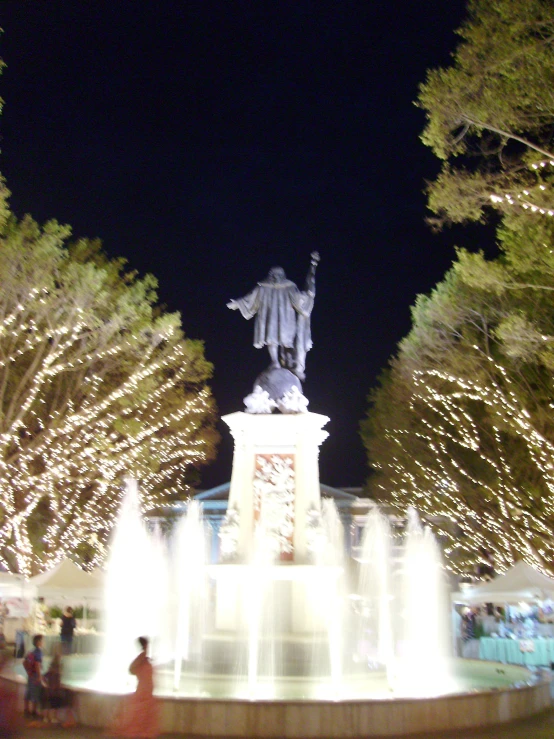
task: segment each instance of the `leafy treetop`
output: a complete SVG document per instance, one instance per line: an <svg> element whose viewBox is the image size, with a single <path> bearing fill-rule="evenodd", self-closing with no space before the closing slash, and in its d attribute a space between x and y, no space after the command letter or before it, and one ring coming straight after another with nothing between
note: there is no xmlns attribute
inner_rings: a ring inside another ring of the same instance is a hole
<svg viewBox="0 0 554 739"><path fill-rule="evenodd" d="M441 172L429 188L429 206L435 217L429 220L435 225L484 219L487 205L504 213L516 207L549 211L553 210L554 148L554 4L548 0L471 0L468 5L469 16L457 33L461 39L449 67L431 70L420 88L418 105L426 111L427 123L421 138L443 162Z"/></svg>

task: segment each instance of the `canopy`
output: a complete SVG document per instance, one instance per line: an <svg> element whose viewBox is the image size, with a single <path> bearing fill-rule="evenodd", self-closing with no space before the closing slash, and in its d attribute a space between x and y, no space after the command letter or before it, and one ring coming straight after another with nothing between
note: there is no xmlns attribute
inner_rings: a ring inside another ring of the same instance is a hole
<svg viewBox="0 0 554 739"><path fill-rule="evenodd" d="M36 587L37 595L46 597L63 596L87 598L101 596L103 585L100 578L82 570L69 559L64 559L50 570L29 579L29 584Z"/></svg>
<svg viewBox="0 0 554 739"><path fill-rule="evenodd" d="M452 600L469 604L486 603L515 603L523 601L533 601L549 599L554 599L554 580L542 574L523 561L519 561L505 572L492 580L481 584L465 591L452 594Z"/></svg>
<svg viewBox="0 0 554 739"><path fill-rule="evenodd" d="M0 597L21 596L27 593L26 584L23 577L21 575L17 575L7 572L0 572Z"/></svg>

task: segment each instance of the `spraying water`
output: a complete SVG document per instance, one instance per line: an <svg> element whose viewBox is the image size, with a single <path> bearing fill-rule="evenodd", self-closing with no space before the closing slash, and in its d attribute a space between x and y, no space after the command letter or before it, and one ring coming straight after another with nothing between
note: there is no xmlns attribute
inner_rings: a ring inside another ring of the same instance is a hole
<svg viewBox="0 0 554 739"><path fill-rule="evenodd" d="M322 503L322 519L326 543L322 551L321 562L316 556L316 564L325 565L328 572L326 577L320 578L322 591L328 594L326 609L326 625L328 640L330 672L330 684L331 694L334 699L339 699L342 692L342 682L344 655L344 636L345 632L344 615L345 599L344 580L345 558L344 530L334 501L325 499Z"/></svg>
<svg viewBox="0 0 554 739"><path fill-rule="evenodd" d="M414 508L409 508L407 530L404 541L399 573L400 587L400 607L399 638L396 677L396 688L412 695L436 695L442 693L451 681L448 659L450 655L450 640L448 630L446 586L439 547L429 528L423 527Z"/></svg>
<svg viewBox="0 0 554 739"><path fill-rule="evenodd" d="M394 670L394 651L392 613L392 537L388 518L376 507L369 512L362 539L358 594L360 598L359 606L360 610L359 637L363 657L369 667L385 669L389 678Z"/></svg>
<svg viewBox="0 0 554 739"><path fill-rule="evenodd" d="M177 595L176 610L174 661L174 690L179 689L183 663L189 666L202 664L202 649L206 615L208 544L206 525L203 518L201 505L194 500L188 506L186 515L179 522L175 532L174 591Z"/></svg>
<svg viewBox="0 0 554 739"><path fill-rule="evenodd" d="M160 635L159 611L153 606L153 598L160 597L159 586L163 581L164 567L153 553L151 540L143 521L137 484L135 480L126 479L126 489L113 532L107 566L104 599L104 646L97 677L105 686L126 687L133 684L134 678L128 675L128 667L138 650L136 641L139 636L147 635L154 640ZM122 686L122 675L127 677Z"/></svg>
<svg viewBox="0 0 554 739"><path fill-rule="evenodd" d="M449 689L447 616L443 576L437 544L429 530L422 527L415 511L409 511L407 531L401 546L394 546L388 519L375 507L368 516L363 538L358 584L353 591L347 576L354 563L346 557L342 522L333 501L323 501L320 513L319 545L310 564L279 560L272 524L267 531L263 515L256 521L251 561L210 565L208 553L208 531L199 502L191 502L168 543L159 529L149 534L142 520L137 484L129 480L114 532L107 569L106 588L106 639L100 674L104 688L129 689L128 665L136 653L136 637L146 635L152 639L152 655L175 692L196 695L222 689L225 695L270 699L290 695L301 698L340 698L365 696L363 679L377 680L383 694L432 695Z"/></svg>
<svg viewBox="0 0 554 739"><path fill-rule="evenodd" d="M274 599L274 581L272 575L275 567L276 553L269 535L267 518L262 510L256 526L254 538L254 548L251 562L247 569L246 586L244 591L246 598L243 604L243 616L247 629L247 675L248 695L249 699L274 698L274 688L273 679L277 670L275 648L276 626L275 612L272 607Z"/></svg>

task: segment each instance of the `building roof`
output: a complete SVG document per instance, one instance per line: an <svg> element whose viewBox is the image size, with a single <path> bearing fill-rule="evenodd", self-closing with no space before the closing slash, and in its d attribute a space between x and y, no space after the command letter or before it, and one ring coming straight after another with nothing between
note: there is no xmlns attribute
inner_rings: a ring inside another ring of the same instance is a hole
<svg viewBox="0 0 554 739"><path fill-rule="evenodd" d="M230 482L227 482L205 491L201 491L194 496L194 499L202 503L206 511L213 510L226 510L230 487ZM333 487L324 484L320 484L321 497L325 498L329 498L333 499L339 508L349 507L357 500L357 496L347 490ZM183 507L187 506L184 503Z"/></svg>

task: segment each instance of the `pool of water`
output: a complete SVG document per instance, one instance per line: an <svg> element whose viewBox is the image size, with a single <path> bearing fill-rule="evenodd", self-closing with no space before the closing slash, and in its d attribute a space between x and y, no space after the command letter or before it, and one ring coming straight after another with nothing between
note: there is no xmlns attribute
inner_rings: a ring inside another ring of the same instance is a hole
<svg viewBox="0 0 554 739"><path fill-rule="evenodd" d="M156 671L156 693L160 696L193 698L281 700L378 700L410 697L409 692L391 690L389 686L384 671L375 670L362 675L344 675L340 685L332 685L325 681L312 678L279 678L258 681L254 691L246 680L225 675L209 675L199 672L183 674L177 690L173 688L173 670L171 666L157 666ZM440 690L434 691L429 695L442 695L502 689L530 684L534 678L532 673L525 667L480 661L459 659L452 661L452 682ZM117 680L100 679L95 676L97 660L91 656L75 655L64 659L64 682L69 686L111 694L122 694L134 690L136 680L130 675L117 676ZM20 659L11 667L19 676L26 676Z"/></svg>

